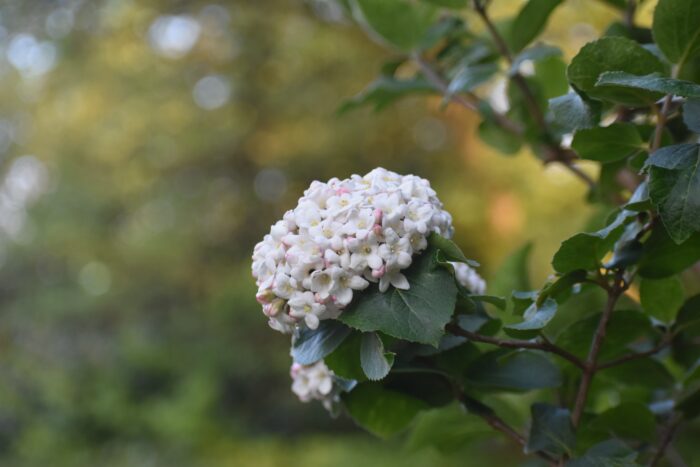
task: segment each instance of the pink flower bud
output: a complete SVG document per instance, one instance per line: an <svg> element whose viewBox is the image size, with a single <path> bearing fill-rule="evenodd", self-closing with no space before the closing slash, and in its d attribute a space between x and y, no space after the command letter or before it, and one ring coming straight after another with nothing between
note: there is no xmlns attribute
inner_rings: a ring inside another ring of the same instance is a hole
<svg viewBox="0 0 700 467"><path fill-rule="evenodd" d="M382 222L383 212L381 209L377 208L374 210L374 214L375 224L377 225L381 225Z"/></svg>
<svg viewBox="0 0 700 467"><path fill-rule="evenodd" d="M381 236L382 234L382 229L381 225L377 224L373 226L373 232L376 234L374 235Z"/></svg>
<svg viewBox="0 0 700 467"><path fill-rule="evenodd" d="M377 279L383 277L384 273L385 275L386 269L384 265L377 269L372 271L372 277L377 278Z"/></svg>

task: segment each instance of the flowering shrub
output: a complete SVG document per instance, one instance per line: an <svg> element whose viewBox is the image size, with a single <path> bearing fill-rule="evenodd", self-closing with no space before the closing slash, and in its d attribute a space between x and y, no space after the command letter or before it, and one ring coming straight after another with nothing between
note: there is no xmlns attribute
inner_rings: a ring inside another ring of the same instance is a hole
<svg viewBox="0 0 700 467"><path fill-rule="evenodd" d="M507 297L486 295L486 284L451 237L451 219L425 179L377 169L362 177L313 183L300 200L255 248L252 264L260 301L273 329L292 334L292 388L302 401L319 400L334 413L345 412L366 429L383 437L413 429L425 441L444 446L446 437L471 434L442 427L454 424L454 405L482 420L549 466L661 466L678 434L690 433L700 412L700 308L699 281L693 267L700 259L700 3L694 0L658 0L651 29L635 24L637 0L600 0L623 13L601 38L584 46L567 66L558 47L534 42L561 0L529 0L511 20L495 25L485 0L351 0L339 3L356 22L395 54L374 83L341 107L345 111L368 104L380 109L405 95L432 93L482 116L479 133L485 142L508 154L527 148L545 163L558 163L590 188L588 201L611 213L603 226L565 239L552 259L553 275L534 291L518 271L509 283L518 288ZM501 394L535 391L528 420L516 413L501 416L494 407L505 408L510 400ZM506 83L508 107L503 112L492 107L487 95L496 80ZM509 270L526 271L528 247L509 258ZM475 31L467 27L466 16L478 25ZM683 465L674 450L673 465Z"/></svg>

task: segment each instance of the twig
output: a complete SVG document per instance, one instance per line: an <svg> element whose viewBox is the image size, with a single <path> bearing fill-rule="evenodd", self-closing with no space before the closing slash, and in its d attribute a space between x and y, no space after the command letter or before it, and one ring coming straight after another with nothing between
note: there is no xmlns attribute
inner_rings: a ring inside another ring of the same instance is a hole
<svg viewBox="0 0 700 467"><path fill-rule="evenodd" d="M528 111L545 137L550 138L551 133L544 114L537 101L525 78L516 70L511 78L522 94L524 98ZM545 146L551 157L545 162L559 162L576 176L587 184L589 188L593 188L596 182L585 173L571 162L577 158L576 154L572 151L563 149L560 145L549 142ZM514 59L508 45L489 17L485 5L478 0L474 0L473 4L476 12L482 20L493 39L496 46L499 52L507 61L512 67Z"/></svg>
<svg viewBox="0 0 700 467"><path fill-rule="evenodd" d="M470 92L466 92L458 94L451 94L448 90L448 83L432 68L428 62L419 55L415 54L412 58L419 67L425 78L451 100L456 103L470 110L478 113L481 101L476 95ZM494 112L491 116L497 124L506 130L514 134L519 135L523 134L523 128L518 124L501 113Z"/></svg>
<svg viewBox="0 0 700 467"><path fill-rule="evenodd" d="M616 366L638 359L654 355L670 345L671 341L669 338L663 338L658 344L651 349L641 352L631 354L623 356L605 363L597 365L596 369L601 370L609 368Z"/></svg>
<svg viewBox="0 0 700 467"><path fill-rule="evenodd" d="M654 139L651 148L652 153L660 147L667 114L672 101L672 95L669 94L665 97L660 111L657 111L655 106L652 106L656 113L657 117L657 122L654 135Z"/></svg>
<svg viewBox="0 0 700 467"><path fill-rule="evenodd" d="M675 433L683 419L681 415L677 415L672 418L664 433L656 453L650 462L648 467L655 467L664 457L666 450L669 446L672 440Z"/></svg>
<svg viewBox="0 0 700 467"><path fill-rule="evenodd" d="M606 334L607 326L616 303L619 298L630 285L623 278L623 272L620 270L615 273L615 280L613 285L608 292L608 299L596 331L593 338L577 394L572 415L572 423L574 427L578 426L585 407L591 383L594 376L597 370L596 363Z"/></svg>
<svg viewBox="0 0 700 467"><path fill-rule="evenodd" d="M478 401L471 398L455 386L457 397L461 404L471 413L480 417L490 426L495 430L499 431L522 447L526 447L527 443L526 439L517 431L501 418L489 407ZM536 451L535 454L546 461L552 466L556 466L556 459L550 455L543 451Z"/></svg>
<svg viewBox="0 0 700 467"><path fill-rule="evenodd" d="M535 341L502 339L494 337L481 335L480 334L465 330L455 324L449 324L446 329L452 334L465 337L473 341L491 344L500 347L506 348L539 350L555 354L565 359L581 369L585 369L585 364L580 358L560 347L546 340L541 342Z"/></svg>

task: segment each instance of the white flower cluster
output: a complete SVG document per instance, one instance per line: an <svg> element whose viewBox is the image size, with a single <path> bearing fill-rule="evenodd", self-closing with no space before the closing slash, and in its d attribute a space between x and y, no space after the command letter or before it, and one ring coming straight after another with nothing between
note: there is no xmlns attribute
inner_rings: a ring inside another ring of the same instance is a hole
<svg viewBox="0 0 700 467"><path fill-rule="evenodd" d="M486 291L486 282L476 271L476 270L464 263L456 262L451 262L455 272L455 277L459 283L473 294L478 295L483 295Z"/></svg>
<svg viewBox="0 0 700 467"><path fill-rule="evenodd" d="M333 379L334 374L326 365L322 359L310 365L304 365L294 362L291 367L290 372L292 379L292 390L299 398L303 402L308 402L312 400L321 400L325 408L329 410L338 397L337 391L335 389Z"/></svg>
<svg viewBox="0 0 700 467"><path fill-rule="evenodd" d="M427 236L434 232L449 238L452 234L451 216L445 210L427 180L413 175L403 176L379 167L364 176L354 175L344 180L332 179L325 183L314 181L299 201L296 208L287 212L282 219L273 225L270 232L254 249L252 271L259 289L257 297L269 319L270 326L282 332L291 332L301 321L314 330L322 319L336 318L352 300L354 291L366 288L370 282L378 282L380 291L385 292L390 285L400 289L409 289L409 283L401 271L411 265L413 256L427 247Z"/></svg>

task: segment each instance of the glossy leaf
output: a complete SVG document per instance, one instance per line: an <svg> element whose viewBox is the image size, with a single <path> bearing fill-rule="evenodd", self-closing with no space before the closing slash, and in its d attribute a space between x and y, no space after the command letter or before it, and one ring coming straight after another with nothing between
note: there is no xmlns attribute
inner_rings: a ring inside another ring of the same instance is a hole
<svg viewBox="0 0 700 467"><path fill-rule="evenodd" d="M540 305L534 303L525 311L523 316L524 320L521 322L504 326L504 330L509 334L524 338L529 337L534 337L538 331L545 327L549 323L556 313L557 307L557 303L553 298L548 298Z"/></svg>
<svg viewBox="0 0 700 467"><path fill-rule="evenodd" d="M469 386L474 386L480 388L486 388L508 390L527 390L558 387L563 382L559 370L551 361L541 354L527 351L517 352L498 350L483 355L468 368L465 375L465 383Z"/></svg>
<svg viewBox="0 0 700 467"><path fill-rule="evenodd" d="M646 149L647 145L642 139L638 131L634 125L626 123L615 123L605 127L597 127L589 129L583 129L576 132L572 143L572 147L578 154L581 158L593 160L601 162L610 162L620 160L642 151Z"/></svg>
<svg viewBox="0 0 700 467"><path fill-rule="evenodd" d="M651 236L643 245L643 251L639 266L639 275L648 278L664 278L681 272L700 260L700 233L695 233L687 240L679 245L672 240L664 227L659 225L652 232Z"/></svg>
<svg viewBox="0 0 700 467"><path fill-rule="evenodd" d="M595 440L594 442L598 442L603 441L611 436L626 439L649 442L653 442L655 435L655 429L656 425L654 416L647 406L639 402L629 401L631 402L623 402L619 405L607 410L599 415L595 416L582 430L582 437Z"/></svg>
<svg viewBox="0 0 700 467"><path fill-rule="evenodd" d="M667 94L671 94L686 97L700 97L700 85L687 81L664 77L657 73L643 76L638 76L623 72L604 72L599 78L595 87L616 87L631 88Z"/></svg>
<svg viewBox="0 0 700 467"><path fill-rule="evenodd" d="M618 440L609 440L600 443L587 450L584 456L567 462L566 467L638 467L636 460L637 456L637 452L629 448L622 442Z"/></svg>
<svg viewBox="0 0 700 467"><path fill-rule="evenodd" d="M700 18L700 3L695 0L659 0L654 13L653 27L652 28L655 41L668 59L672 62L682 65L700 53L700 31L698 27L698 18Z"/></svg>
<svg viewBox="0 0 700 467"><path fill-rule="evenodd" d="M650 156L647 163L650 167L649 171L650 175L649 187L651 200L659 212L664 225L672 239L678 244L684 243L694 232L700 231L700 145L692 144L680 144L659 149Z"/></svg>
<svg viewBox="0 0 700 467"><path fill-rule="evenodd" d="M355 380L361 382L367 379L361 365L360 353L362 337L362 333L358 331L353 331L334 351L325 357L324 362L337 376L351 380Z"/></svg>
<svg viewBox="0 0 700 467"><path fill-rule="evenodd" d="M379 336L375 333L364 333L361 339L360 358L362 369L369 380L375 381L383 379L389 372L393 364L394 358L393 354L387 354L384 350L384 346Z"/></svg>
<svg viewBox="0 0 700 467"><path fill-rule="evenodd" d="M499 69L497 63L484 63L482 64L471 64L460 67L450 82L444 97L445 101L449 101L452 96L459 93L471 91L478 86L489 80L497 73Z"/></svg>
<svg viewBox="0 0 700 467"><path fill-rule="evenodd" d="M595 109L577 93L572 91L567 94L549 100L549 108L554 118L555 123L565 131L570 132L581 129L585 129L592 128L596 126L600 117L599 111Z"/></svg>
<svg viewBox="0 0 700 467"><path fill-rule="evenodd" d="M688 99L683 106L683 120L688 129L696 133L700 133L700 98L698 99Z"/></svg>
<svg viewBox="0 0 700 467"><path fill-rule="evenodd" d="M304 328L295 336L293 340L291 353L294 361L303 365L309 365L322 359L336 349L350 333L351 329L336 320L324 320L319 323L318 329L314 330Z"/></svg>
<svg viewBox="0 0 700 467"><path fill-rule="evenodd" d="M367 332L372 331L379 331L390 336L414 342L429 344L437 346L444 332L444 328L451 318L456 301L457 289L453 278L450 272L436 264L435 257L437 250L434 246L429 246L421 255L414 259L414 264L404 272L411 288L406 291L390 287L386 293L381 293L375 284L357 295L339 318L344 323L356 329Z"/></svg>
<svg viewBox="0 0 700 467"><path fill-rule="evenodd" d="M440 251L444 258L449 261L460 262L465 263L473 267L479 267L479 263L473 260L467 258L455 242L436 233L432 233L428 238L428 243L434 248Z"/></svg>
<svg viewBox="0 0 700 467"><path fill-rule="evenodd" d="M665 72L665 66L654 54L632 40L621 37L604 37L584 46L574 58L569 66L567 72L570 82L578 89L593 97L628 105L647 105L659 99L662 94L632 89L607 89L603 87L596 87L598 79L603 73L613 71L620 71L636 75L645 75Z"/></svg>
<svg viewBox="0 0 700 467"><path fill-rule="evenodd" d="M640 297L642 306L645 312L665 323L669 323L673 321L684 300L684 294L683 287L679 279L675 276L662 279L642 279L640 287Z"/></svg>
<svg viewBox="0 0 700 467"><path fill-rule="evenodd" d="M531 409L532 421L527 443L525 449L525 453L531 453L539 451L546 451L558 456L565 454L571 454L576 442L576 437L572 423L570 413L568 409L553 406L548 404L540 403L534 403Z"/></svg>
<svg viewBox="0 0 700 467"><path fill-rule="evenodd" d="M349 393L343 394L342 399L347 410L351 417L360 425L377 436L387 438L402 431L407 428L414 418L420 411L428 408L427 403L399 392L384 388L379 383L367 382L358 385Z"/></svg>

